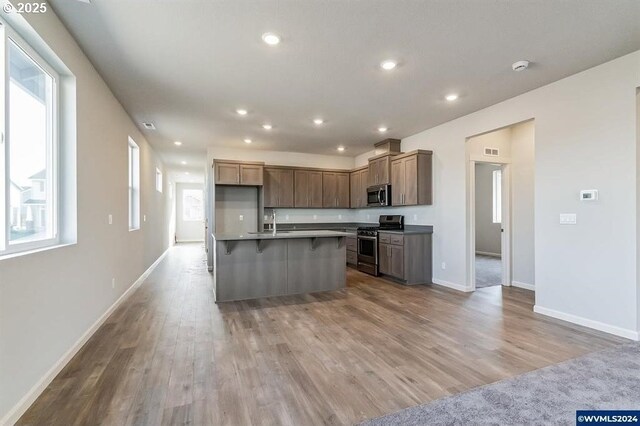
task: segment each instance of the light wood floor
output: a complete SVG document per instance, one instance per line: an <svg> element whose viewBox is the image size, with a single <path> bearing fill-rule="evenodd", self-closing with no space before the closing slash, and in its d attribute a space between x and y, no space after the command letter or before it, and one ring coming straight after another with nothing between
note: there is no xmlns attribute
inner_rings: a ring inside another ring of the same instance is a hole
<svg viewBox="0 0 640 426"><path fill-rule="evenodd" d="M623 342L617 338L532 313L533 292L514 288L491 287L466 294L436 286L403 287L348 270L348 288L337 292L216 305L200 244L176 246L144 284L114 313L23 416L18 424L200 425L290 424L295 425L350 424L506 378Z"/></svg>

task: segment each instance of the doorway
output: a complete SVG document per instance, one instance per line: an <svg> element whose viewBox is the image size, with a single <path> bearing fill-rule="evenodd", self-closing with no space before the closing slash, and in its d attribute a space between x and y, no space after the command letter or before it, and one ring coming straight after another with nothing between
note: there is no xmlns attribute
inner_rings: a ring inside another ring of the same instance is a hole
<svg viewBox="0 0 640 426"><path fill-rule="evenodd" d="M515 286L535 291L535 260L534 205L535 181L534 120L528 120L516 124L467 138L466 148L467 164L467 290L472 291L478 288L502 286Z"/></svg>
<svg viewBox="0 0 640 426"><path fill-rule="evenodd" d="M499 164L480 162L475 162L475 213L476 217L475 236L475 288L483 288L502 284L507 281L503 278L502 245L502 182L503 166Z"/></svg>
<svg viewBox="0 0 640 426"><path fill-rule="evenodd" d="M204 193L202 184L188 183L176 183L176 242L200 242L204 241L205 232L204 223Z"/></svg>

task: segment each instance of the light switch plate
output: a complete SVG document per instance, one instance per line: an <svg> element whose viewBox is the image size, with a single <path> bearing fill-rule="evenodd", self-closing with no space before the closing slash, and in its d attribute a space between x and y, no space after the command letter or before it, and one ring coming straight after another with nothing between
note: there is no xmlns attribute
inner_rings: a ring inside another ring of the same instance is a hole
<svg viewBox="0 0 640 426"><path fill-rule="evenodd" d="M598 190L594 189L590 189L592 190L581 190L580 193L580 200L583 201L594 201L598 200Z"/></svg>
<svg viewBox="0 0 640 426"><path fill-rule="evenodd" d="M239 215L239 221L243 221L244 220L244 216L243 215Z"/></svg>
<svg viewBox="0 0 640 426"><path fill-rule="evenodd" d="M564 213L566 214L560 214L560 224L565 225L573 225L577 223L577 215L575 214L568 214Z"/></svg>
<svg viewBox="0 0 640 426"><path fill-rule="evenodd" d="M111 225L113 224L113 218L112 214L109 214L108 217L108 224Z"/></svg>

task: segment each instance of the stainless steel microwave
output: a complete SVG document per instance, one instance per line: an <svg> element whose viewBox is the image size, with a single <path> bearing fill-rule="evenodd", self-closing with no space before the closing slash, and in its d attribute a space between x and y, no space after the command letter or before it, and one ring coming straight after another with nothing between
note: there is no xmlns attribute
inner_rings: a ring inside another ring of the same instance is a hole
<svg viewBox="0 0 640 426"><path fill-rule="evenodd" d="M390 206L391 204L391 184L385 184L379 185L371 186L367 188L367 206L371 207Z"/></svg>

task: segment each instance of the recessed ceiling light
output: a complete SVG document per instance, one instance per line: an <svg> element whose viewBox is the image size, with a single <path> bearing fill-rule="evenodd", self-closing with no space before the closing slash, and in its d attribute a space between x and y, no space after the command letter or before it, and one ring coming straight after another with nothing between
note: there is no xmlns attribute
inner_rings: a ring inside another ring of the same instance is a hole
<svg viewBox="0 0 640 426"><path fill-rule="evenodd" d="M387 132L388 128L386 127L379 127L378 130L378 132L383 133Z"/></svg>
<svg viewBox="0 0 640 426"><path fill-rule="evenodd" d="M337 150L341 152L345 151L345 147L344 146L340 146L336 148L338 149Z"/></svg>
<svg viewBox="0 0 640 426"><path fill-rule="evenodd" d="M448 101L454 101L458 99L458 95L456 94L450 94L445 97L445 99Z"/></svg>
<svg viewBox="0 0 640 426"><path fill-rule="evenodd" d="M186 165L188 163L185 161L181 161L182 166L183 165Z"/></svg>
<svg viewBox="0 0 640 426"><path fill-rule="evenodd" d="M248 138L245 138L243 141L248 144L251 144L252 142L252 140Z"/></svg>
<svg viewBox="0 0 640 426"><path fill-rule="evenodd" d="M187 175L191 174L189 172L185 172L186 176Z"/></svg>
<svg viewBox="0 0 640 426"><path fill-rule="evenodd" d="M386 60L382 62L381 62L380 66L385 70L390 71L388 70L392 70L397 66L397 62L393 60Z"/></svg>
<svg viewBox="0 0 640 426"><path fill-rule="evenodd" d="M271 130L273 128L271 124L263 124L262 127L266 130Z"/></svg>
<svg viewBox="0 0 640 426"><path fill-rule="evenodd" d="M280 37L277 35L273 33L267 32L262 35L262 40L267 44L271 46L279 45L280 41Z"/></svg>
<svg viewBox="0 0 640 426"><path fill-rule="evenodd" d="M174 144L177 146L181 146L182 144L183 143L179 141L175 141Z"/></svg>
<svg viewBox="0 0 640 426"><path fill-rule="evenodd" d="M313 120L314 124L318 125L322 125L324 122L325 121L321 118L317 118Z"/></svg>
<svg viewBox="0 0 640 426"><path fill-rule="evenodd" d="M236 110L237 114L238 114L242 116L247 115L248 111L245 109L238 109Z"/></svg>

